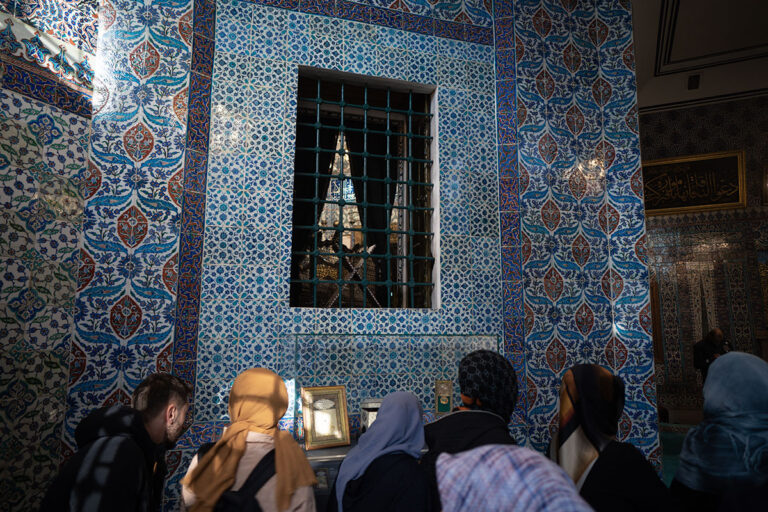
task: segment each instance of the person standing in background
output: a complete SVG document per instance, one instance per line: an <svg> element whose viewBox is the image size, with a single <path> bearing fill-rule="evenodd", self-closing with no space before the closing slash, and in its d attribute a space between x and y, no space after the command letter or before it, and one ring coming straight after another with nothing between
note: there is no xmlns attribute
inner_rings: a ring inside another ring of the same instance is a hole
<svg viewBox="0 0 768 512"><path fill-rule="evenodd" d="M702 376L702 382L706 381L708 370L712 362L720 356L730 351L729 343L725 340L723 331L719 328L715 328L708 333L706 337L694 345L694 367L700 371Z"/></svg>

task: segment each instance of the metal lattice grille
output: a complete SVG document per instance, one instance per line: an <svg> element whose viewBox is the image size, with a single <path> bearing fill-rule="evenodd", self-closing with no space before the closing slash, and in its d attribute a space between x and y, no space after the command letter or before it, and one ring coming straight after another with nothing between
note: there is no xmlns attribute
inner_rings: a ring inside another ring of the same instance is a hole
<svg viewBox="0 0 768 512"><path fill-rule="evenodd" d="M322 80L300 75L298 87L296 150L294 178L292 256L290 305L300 307L431 307L433 282L432 229L432 199L429 94Z"/></svg>

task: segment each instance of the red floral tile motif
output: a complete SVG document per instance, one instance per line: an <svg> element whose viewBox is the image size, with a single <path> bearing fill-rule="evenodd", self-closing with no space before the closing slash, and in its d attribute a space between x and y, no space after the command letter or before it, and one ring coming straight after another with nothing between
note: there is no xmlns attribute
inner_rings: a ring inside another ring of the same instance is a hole
<svg viewBox="0 0 768 512"><path fill-rule="evenodd" d="M605 203L598 213L598 220L602 231L606 234L610 234L614 232L618 226L620 219L620 214L611 204Z"/></svg>
<svg viewBox="0 0 768 512"><path fill-rule="evenodd" d="M516 35L515 38L515 48L516 62L518 63L522 60L525 55L525 46L521 39Z"/></svg>
<svg viewBox="0 0 768 512"><path fill-rule="evenodd" d="M551 98L554 93L555 86L555 82L553 78L549 72L544 68L536 77L536 86L537 90L542 97L546 99Z"/></svg>
<svg viewBox="0 0 768 512"><path fill-rule="evenodd" d="M116 13L115 9L109 0L101 0L98 16L101 31L104 32L108 31L109 29L114 23L116 19Z"/></svg>
<svg viewBox="0 0 768 512"><path fill-rule="evenodd" d="M583 114L577 105L572 105L566 113L566 125L571 133L574 135L578 135L582 132L585 123L585 119Z"/></svg>
<svg viewBox="0 0 768 512"><path fill-rule="evenodd" d="M87 359L86 355L83 350L79 347L77 343L73 342L71 346L70 352L69 375L69 385L70 387L76 383L83 374L85 372Z"/></svg>
<svg viewBox="0 0 768 512"><path fill-rule="evenodd" d="M555 267L551 267L544 276L544 284L545 292L549 298L554 302L558 300L563 291L564 283L561 275Z"/></svg>
<svg viewBox="0 0 768 512"><path fill-rule="evenodd" d="M583 235L579 234L574 240L571 247L573 259L581 268L588 262L591 251L591 247L589 243Z"/></svg>
<svg viewBox="0 0 768 512"><path fill-rule="evenodd" d="M588 31L589 38L592 43L597 47L603 44L607 38L609 29L605 23L600 20L596 18L589 24Z"/></svg>
<svg viewBox="0 0 768 512"><path fill-rule="evenodd" d="M615 159L616 154L614 146L610 143L606 141L601 141L597 146L595 152L595 156L599 163L601 169L605 170L609 169L612 165Z"/></svg>
<svg viewBox="0 0 768 512"><path fill-rule="evenodd" d="M633 175L630 181L630 185L633 192L638 198L643 199L644 195L643 182L642 172L642 168L639 168Z"/></svg>
<svg viewBox="0 0 768 512"><path fill-rule="evenodd" d="M184 88L175 95L173 99L173 110L175 115L178 120L182 125L186 125L187 121L188 103L188 97L189 95L188 88Z"/></svg>
<svg viewBox="0 0 768 512"><path fill-rule="evenodd" d="M593 98L598 105L603 106L609 101L612 95L612 88L610 84L606 80L602 78L598 78L593 84L592 89L592 94Z"/></svg>
<svg viewBox="0 0 768 512"><path fill-rule="evenodd" d="M613 269L608 269L604 274L601 280L601 286L604 294L610 299L615 299L619 297L623 289L624 283L620 275Z"/></svg>
<svg viewBox="0 0 768 512"><path fill-rule="evenodd" d="M191 44L193 33L193 12L194 11L190 10L180 17L178 24L178 30L181 37L187 45Z"/></svg>
<svg viewBox="0 0 768 512"><path fill-rule="evenodd" d="M628 355L627 347L619 340L613 336L606 346L604 351L607 361L614 371L617 371L625 365Z"/></svg>
<svg viewBox="0 0 768 512"><path fill-rule="evenodd" d="M527 118L527 109L525 103L522 99L518 97L517 102L517 120L518 126L523 126Z"/></svg>
<svg viewBox="0 0 768 512"><path fill-rule="evenodd" d="M170 373L173 369L173 343L169 343L160 353L157 357L156 364L156 372L165 372Z"/></svg>
<svg viewBox="0 0 768 512"><path fill-rule="evenodd" d="M648 264L648 256L647 249L646 236L644 233L638 240L635 244L634 250L637 257L640 262L644 264Z"/></svg>
<svg viewBox="0 0 768 512"><path fill-rule="evenodd" d="M95 273L95 262L88 252L81 248L80 251L80 265L78 273L78 291L84 289L90 282L93 278Z"/></svg>
<svg viewBox="0 0 768 512"><path fill-rule="evenodd" d="M181 207L182 203L183 187L183 176L184 170L180 168L170 179L168 183L168 192L169 196L173 202L177 207Z"/></svg>
<svg viewBox="0 0 768 512"><path fill-rule="evenodd" d="M531 378L526 374L526 386L525 390L526 394L526 401L528 405L529 409L533 408L537 398L538 394L537 386Z"/></svg>
<svg viewBox="0 0 768 512"><path fill-rule="evenodd" d="M575 9L578 4L578 0L560 0L561 5L566 11L571 12Z"/></svg>
<svg viewBox="0 0 768 512"><path fill-rule="evenodd" d="M520 195L527 190L530 180L530 176L526 167L520 161L519 166L520 171L519 172L520 176L519 180L520 190Z"/></svg>
<svg viewBox="0 0 768 512"><path fill-rule="evenodd" d="M590 333L594 324L594 313L587 303L583 303L577 310L575 314L575 319L577 327L583 336Z"/></svg>
<svg viewBox="0 0 768 512"><path fill-rule="evenodd" d="M630 131L639 136L639 130L638 111L636 103L627 113L624 118L625 124Z"/></svg>
<svg viewBox="0 0 768 512"><path fill-rule="evenodd" d="M110 324L115 333L122 339L130 338L138 329L143 315L140 307L137 302L128 295L124 295L110 310Z"/></svg>
<svg viewBox="0 0 768 512"><path fill-rule="evenodd" d="M656 399L656 388L655 377L653 373L643 382L643 393L648 401L651 403L655 403Z"/></svg>
<svg viewBox="0 0 768 512"><path fill-rule="evenodd" d="M139 122L124 133L123 140L124 148L130 158L136 162L144 160L153 151L155 140L151 132L143 123Z"/></svg>
<svg viewBox="0 0 768 512"><path fill-rule="evenodd" d="M555 159L557 155L558 151L558 147L556 142L552 136L548 133L539 139L538 143L538 147L539 153L544 161L550 165Z"/></svg>
<svg viewBox="0 0 768 512"><path fill-rule="evenodd" d="M557 338L554 338L547 347L545 357L547 364L554 373L559 373L564 368L566 360L567 352L565 347L561 341Z"/></svg>
<svg viewBox="0 0 768 512"><path fill-rule="evenodd" d="M566 68L572 73L576 73L580 67L582 59L581 54L573 43L569 43L563 51L563 58Z"/></svg>
<svg viewBox="0 0 768 512"><path fill-rule="evenodd" d="M652 326L651 316L650 309L650 304L648 304L639 312L639 318L640 324L643 329L646 333L651 334Z"/></svg>
<svg viewBox="0 0 768 512"><path fill-rule="evenodd" d="M571 173L568 183L569 184L569 188L574 197L578 200L582 199L586 192L587 186L587 182L585 177L583 173L576 167Z"/></svg>
<svg viewBox="0 0 768 512"><path fill-rule="evenodd" d="M148 232L148 220L138 207L132 205L119 216L117 220L117 232L120 239L127 247L133 248L138 246L144 239Z"/></svg>
<svg viewBox="0 0 768 512"><path fill-rule="evenodd" d="M534 324L535 320L535 316L528 304L524 304L524 326L526 335L532 331Z"/></svg>
<svg viewBox="0 0 768 512"><path fill-rule="evenodd" d="M160 60L160 55L154 45L149 41L143 41L133 49L129 55L129 61L133 70L138 77L143 79L147 78L156 72L159 66Z"/></svg>
<svg viewBox="0 0 768 512"><path fill-rule="evenodd" d="M555 202L550 199L541 207L541 217L544 224L549 231L554 231L558 226L560 222L561 216L560 210Z"/></svg>
<svg viewBox="0 0 768 512"><path fill-rule="evenodd" d="M166 288L170 293L175 294L176 292L176 285L178 278L178 253L175 253L164 265L162 273L162 279Z"/></svg>
<svg viewBox="0 0 768 512"><path fill-rule="evenodd" d="M624 412L623 412L619 422L619 440L622 441L626 440L630 433L632 428L632 422L628 415Z"/></svg>
<svg viewBox="0 0 768 512"><path fill-rule="evenodd" d="M622 59L625 66L630 70L635 71L635 60L633 43L630 43L625 49L622 54Z"/></svg>
<svg viewBox="0 0 768 512"><path fill-rule="evenodd" d="M530 239L525 232L521 232L521 237L522 241L521 248L522 263L526 263L530 257L532 252L532 248Z"/></svg>
<svg viewBox="0 0 768 512"><path fill-rule="evenodd" d="M130 397L127 392L119 388L118 388L105 399L102 406L107 407L115 405L121 405L130 406L132 402Z"/></svg>
<svg viewBox="0 0 768 512"><path fill-rule="evenodd" d="M82 179L82 191L84 199L88 199L94 196L100 187L102 182L102 175L98 167L89 159L88 160L87 167Z"/></svg>
<svg viewBox="0 0 768 512"><path fill-rule="evenodd" d="M539 9L535 14L532 19L534 30L542 37L546 37L550 31L552 26L552 20L550 16L545 9Z"/></svg>

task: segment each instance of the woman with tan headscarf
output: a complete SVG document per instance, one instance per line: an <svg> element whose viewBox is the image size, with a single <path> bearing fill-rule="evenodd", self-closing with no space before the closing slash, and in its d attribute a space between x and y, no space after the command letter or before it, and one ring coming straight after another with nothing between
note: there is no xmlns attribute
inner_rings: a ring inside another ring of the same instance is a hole
<svg viewBox="0 0 768 512"><path fill-rule="evenodd" d="M212 511L220 496L229 489L237 490L242 486L261 459L274 448L276 474L257 492L256 498L263 512L278 512L289 511L314 512L315 506L312 485L316 483L316 478L304 454L288 432L278 430L277 423L286 411L288 404L288 395L285 385L280 377L271 371L263 368L248 369L235 379L229 398L229 414L232 423L226 428L221 438L200 460L195 456L182 483L182 508L195 512Z"/></svg>

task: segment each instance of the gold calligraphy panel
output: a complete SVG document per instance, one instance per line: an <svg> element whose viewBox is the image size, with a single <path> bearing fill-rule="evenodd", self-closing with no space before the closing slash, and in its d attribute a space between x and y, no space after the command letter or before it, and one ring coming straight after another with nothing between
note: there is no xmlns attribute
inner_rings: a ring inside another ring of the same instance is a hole
<svg viewBox="0 0 768 512"><path fill-rule="evenodd" d="M663 215L677 213L686 213L709 210L746 207L744 151L730 151L650 161L643 163L643 173L645 209L647 215Z"/></svg>

